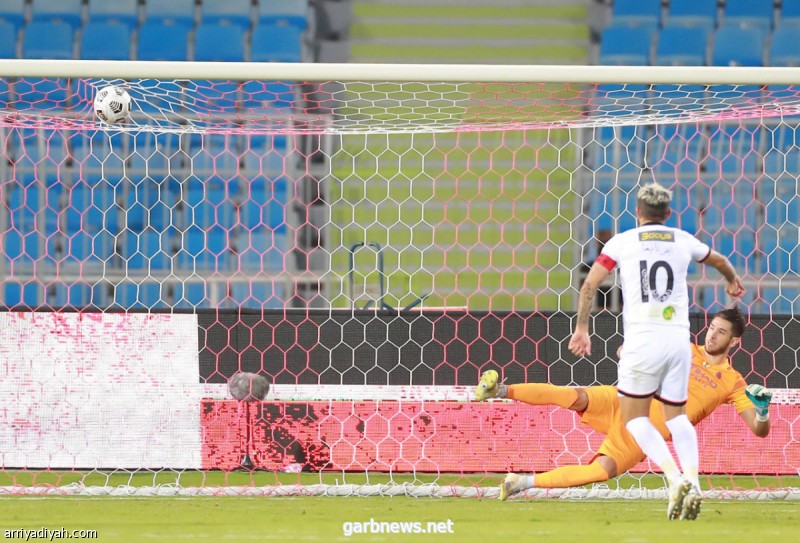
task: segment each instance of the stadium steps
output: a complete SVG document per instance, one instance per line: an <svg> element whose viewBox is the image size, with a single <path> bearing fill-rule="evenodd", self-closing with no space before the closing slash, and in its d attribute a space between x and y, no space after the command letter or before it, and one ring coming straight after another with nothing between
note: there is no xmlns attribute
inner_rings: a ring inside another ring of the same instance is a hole
<svg viewBox="0 0 800 543"><path fill-rule="evenodd" d="M504 132L353 136L344 138L346 152L335 155L332 176L343 181L331 184L332 218L332 247L339 247L332 259L335 272L345 281L342 292L347 292L348 247L360 241L377 242L384 247L385 269L389 284L387 300L391 306L406 306L420 295L432 293L425 301L426 306L468 306L474 309L571 308L571 296L567 292L574 260L570 240L570 217L574 216L574 202L570 189L570 171L574 171L577 154L575 146L566 145L560 151L546 144L546 132ZM567 141L567 132L551 131L551 139ZM371 257L367 255L356 260L369 269ZM344 295L333 303L342 307L349 302Z"/></svg>
<svg viewBox="0 0 800 543"><path fill-rule="evenodd" d="M590 41L587 0L569 0L562 2L539 0L528 2L501 0L494 2L483 0L435 0L431 2L416 0L357 1L353 9L354 18L350 31L351 62L428 62L514 64L584 64L587 59Z"/></svg>

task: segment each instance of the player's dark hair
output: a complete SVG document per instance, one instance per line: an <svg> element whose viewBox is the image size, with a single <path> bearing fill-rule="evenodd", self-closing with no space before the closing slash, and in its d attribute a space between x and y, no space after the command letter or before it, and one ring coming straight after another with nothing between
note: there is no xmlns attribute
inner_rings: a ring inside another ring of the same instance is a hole
<svg viewBox="0 0 800 543"><path fill-rule="evenodd" d="M731 323L732 327L732 333L733 337L739 338L743 335L746 323L744 315L738 307L735 306L718 312L714 315L714 318L721 318Z"/></svg>

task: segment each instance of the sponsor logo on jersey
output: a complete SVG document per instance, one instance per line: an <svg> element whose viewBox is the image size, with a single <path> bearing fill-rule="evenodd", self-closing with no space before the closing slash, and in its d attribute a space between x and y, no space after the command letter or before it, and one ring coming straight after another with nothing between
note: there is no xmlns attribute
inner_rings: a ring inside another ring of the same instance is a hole
<svg viewBox="0 0 800 543"><path fill-rule="evenodd" d="M662 315L665 320L670 320L674 317L675 313L675 308L672 306L667 306L662 310Z"/></svg>
<svg viewBox="0 0 800 543"><path fill-rule="evenodd" d="M674 242L675 240L674 232L668 231L648 231L644 232L638 232L639 241L653 241Z"/></svg>

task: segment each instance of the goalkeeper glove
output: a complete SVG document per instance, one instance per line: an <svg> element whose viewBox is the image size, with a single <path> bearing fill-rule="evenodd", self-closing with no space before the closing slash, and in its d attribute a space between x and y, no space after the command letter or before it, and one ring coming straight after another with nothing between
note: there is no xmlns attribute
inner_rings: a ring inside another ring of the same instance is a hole
<svg viewBox="0 0 800 543"><path fill-rule="evenodd" d="M756 412L756 420L763 422L767 421L769 417L768 411L770 402L772 398L772 392L767 388L761 385L753 384L749 384L745 389L746 396L752 401L755 406Z"/></svg>

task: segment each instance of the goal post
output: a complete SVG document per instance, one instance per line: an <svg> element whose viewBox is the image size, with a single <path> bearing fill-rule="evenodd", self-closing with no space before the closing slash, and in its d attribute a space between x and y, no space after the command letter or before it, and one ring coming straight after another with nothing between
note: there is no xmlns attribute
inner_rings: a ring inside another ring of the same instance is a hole
<svg viewBox="0 0 800 543"><path fill-rule="evenodd" d="M543 382L572 387L616 383L615 349L621 343L620 297L612 282L602 286L593 317L594 356L577 360L566 349L580 284L605 239L634 225L636 189L653 179L673 189L672 224L688 230L730 257L743 277L748 328L731 361L747 380L775 389L771 436L758 440L728 404L699 424L703 480L709 496L796 499L800 444L793 429L800 418L797 308L800 303L799 173L800 70L789 68L297 64L0 60L0 307L0 404L0 494L208 495L381 495L494 497L503 472L539 472L591 460L602 439L570 411L551 406L469 401L481 372L494 367L509 382ZM589 497L664 497L662 481L645 461L618 479L582 489L529 491L528 496ZM691 269L692 332L700 342L710 314L731 304L718 277ZM123 124L105 125L92 112L94 91L107 85L123 86L133 99L133 113ZM239 372L257 373L271 382L265 401L235 401L226 387Z"/></svg>

